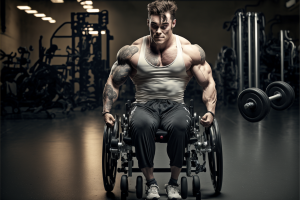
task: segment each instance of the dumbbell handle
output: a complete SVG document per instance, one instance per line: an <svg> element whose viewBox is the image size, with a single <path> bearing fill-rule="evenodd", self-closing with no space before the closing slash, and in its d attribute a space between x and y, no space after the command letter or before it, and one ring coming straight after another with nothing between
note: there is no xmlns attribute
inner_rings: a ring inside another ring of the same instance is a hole
<svg viewBox="0 0 300 200"><path fill-rule="evenodd" d="M276 94L272 96L269 97L269 100L272 101L280 98L283 96L278 92L276 92ZM249 102L245 104L244 107L246 109L251 108L255 106L255 103L253 102Z"/></svg>
<svg viewBox="0 0 300 200"><path fill-rule="evenodd" d="M277 92L276 93L276 94L272 96L269 97L269 98L271 101L277 99L281 98L282 97L281 93Z"/></svg>

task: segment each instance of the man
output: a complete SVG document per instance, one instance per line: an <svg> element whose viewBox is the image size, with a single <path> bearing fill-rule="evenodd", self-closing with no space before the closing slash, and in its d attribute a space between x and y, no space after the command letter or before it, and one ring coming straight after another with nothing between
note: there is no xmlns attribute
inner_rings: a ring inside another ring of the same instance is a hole
<svg viewBox="0 0 300 200"><path fill-rule="evenodd" d="M175 14L177 7L173 1L157 0L147 5L148 13L147 24L149 28L150 34L137 40L131 45L127 45L120 49L117 55L117 60L112 67L111 72L104 89L103 96L103 113L106 124L113 126L115 120L113 116L109 113L113 104L118 99L119 87L130 77L136 87L135 102L132 104L129 121L129 126L132 136L132 140L135 147L138 164L147 181L146 199L157 199L160 197L158 192L159 188L153 174L153 162L155 151L155 142L154 137L158 128L166 130L169 138L167 146L167 152L170 159L171 173L171 177L165 188L169 199L180 199L177 181L183 164L185 148L189 139L189 129L191 125L191 116L183 101L184 91L190 79L194 76L199 84L203 87L203 101L207 108L207 113L201 118L201 124L206 127L210 126L214 117L217 98L216 95L215 83L212 77L212 72L210 66L205 60L205 53L199 45L192 45L189 41L182 37L173 34L173 29L176 24Z"/></svg>

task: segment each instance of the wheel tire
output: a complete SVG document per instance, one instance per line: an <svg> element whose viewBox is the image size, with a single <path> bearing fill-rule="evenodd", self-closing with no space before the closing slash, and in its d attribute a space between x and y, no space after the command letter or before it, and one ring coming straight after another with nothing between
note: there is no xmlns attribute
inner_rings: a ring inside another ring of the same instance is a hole
<svg viewBox="0 0 300 200"><path fill-rule="evenodd" d="M143 181L142 176L138 176L136 180L136 195L137 199L141 199L143 195Z"/></svg>
<svg viewBox="0 0 300 200"><path fill-rule="evenodd" d="M200 193L200 197L201 199L201 195L200 188L201 188L200 184L200 180L198 175L194 175L196 176L193 176L193 180L192 182L193 186L192 188L193 196L195 197L199 196ZM198 196L197 194L198 192Z"/></svg>
<svg viewBox="0 0 300 200"><path fill-rule="evenodd" d="M223 176L223 164L222 147L221 136L217 121L215 118L212 125L209 129L206 129L207 131L208 142L210 145L212 151L208 153L208 157L210 172L210 174L213 186L216 194L219 194L221 190L222 186Z"/></svg>
<svg viewBox="0 0 300 200"><path fill-rule="evenodd" d="M126 198L128 195L128 180L127 175L122 175L120 184L121 194L121 199L124 200L122 199L126 200Z"/></svg>
<svg viewBox="0 0 300 200"><path fill-rule="evenodd" d="M187 178L186 177L182 177L181 180L181 195L182 199L186 199L187 198L188 190L188 185Z"/></svg>
<svg viewBox="0 0 300 200"><path fill-rule="evenodd" d="M103 140L102 155L102 175L103 179L104 187L107 192L111 192L113 189L115 184L117 165L117 160L112 159L111 152L109 151L110 147L110 140L111 132L109 128L105 125L104 130Z"/></svg>
<svg viewBox="0 0 300 200"><path fill-rule="evenodd" d="M121 193L121 200L126 200L127 199L127 195L125 193Z"/></svg>

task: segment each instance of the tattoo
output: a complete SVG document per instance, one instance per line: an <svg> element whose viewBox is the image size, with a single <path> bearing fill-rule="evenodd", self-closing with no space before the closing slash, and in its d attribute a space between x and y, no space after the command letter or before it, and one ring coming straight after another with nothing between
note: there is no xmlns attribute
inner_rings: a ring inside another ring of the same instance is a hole
<svg viewBox="0 0 300 200"><path fill-rule="evenodd" d="M131 46L125 45L127 46L122 47L119 51L117 55L117 57L118 63L122 65L126 63L126 61L128 61L134 54L138 52L139 48L135 46Z"/></svg>
<svg viewBox="0 0 300 200"><path fill-rule="evenodd" d="M205 61L205 53L203 49L197 44L194 45L197 46L200 53L201 58L201 62L204 63Z"/></svg>
<svg viewBox="0 0 300 200"><path fill-rule="evenodd" d="M146 47L146 51L145 55L146 59L147 60L152 64L156 66L160 66L160 63L158 54L156 54L152 51L151 50L150 48Z"/></svg>
<svg viewBox="0 0 300 200"><path fill-rule="evenodd" d="M104 103L103 107L103 111L107 110L111 111L110 110L113 104L114 100L118 99L117 98L117 94L113 89L113 87L109 84L107 84L104 89L103 96L103 103Z"/></svg>
<svg viewBox="0 0 300 200"><path fill-rule="evenodd" d="M116 67L115 68L113 72L112 73L112 79L113 83L117 86L121 86L127 79L131 71L132 70L130 65L128 64L124 64L126 65L119 65Z"/></svg>
<svg viewBox="0 0 300 200"><path fill-rule="evenodd" d="M117 68L118 64L118 62L116 61L111 68L111 72L110 72L109 76L114 74Z"/></svg>

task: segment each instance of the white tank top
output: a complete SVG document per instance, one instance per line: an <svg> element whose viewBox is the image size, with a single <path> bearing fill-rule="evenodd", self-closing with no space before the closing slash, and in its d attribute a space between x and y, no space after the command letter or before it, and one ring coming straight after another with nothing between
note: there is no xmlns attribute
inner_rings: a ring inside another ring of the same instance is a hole
<svg viewBox="0 0 300 200"><path fill-rule="evenodd" d="M156 99L166 99L180 103L184 103L184 92L186 87L188 83L192 77L189 78L186 72L185 64L183 58L181 44L178 36L174 34L176 37L177 51L177 55L174 61L168 65L162 67L158 67L152 64L145 59L145 52L146 48L147 36L143 36L143 42L137 66L137 72L135 76L131 79L135 85L136 91L135 98L137 103L145 103L149 100Z"/></svg>

